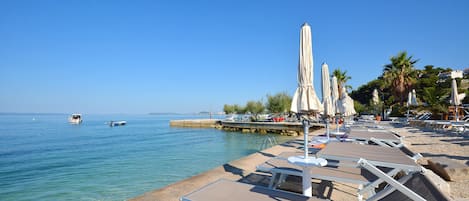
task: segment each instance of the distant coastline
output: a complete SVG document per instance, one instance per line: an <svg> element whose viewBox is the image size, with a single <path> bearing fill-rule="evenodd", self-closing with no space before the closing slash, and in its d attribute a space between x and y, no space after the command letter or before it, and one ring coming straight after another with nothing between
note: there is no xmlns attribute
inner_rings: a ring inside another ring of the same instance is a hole
<svg viewBox="0 0 469 201"><path fill-rule="evenodd" d="M190 113L173 113L169 112L165 113L163 112L161 113L157 112L154 112L150 113L147 114L151 115L211 115L209 114L214 115L225 115L220 112L211 112L213 113L207 112Z"/></svg>

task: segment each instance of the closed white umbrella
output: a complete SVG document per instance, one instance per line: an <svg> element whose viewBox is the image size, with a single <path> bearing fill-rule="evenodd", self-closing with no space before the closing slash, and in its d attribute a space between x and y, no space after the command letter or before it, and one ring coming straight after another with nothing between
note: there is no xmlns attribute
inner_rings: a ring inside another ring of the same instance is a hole
<svg viewBox="0 0 469 201"><path fill-rule="evenodd" d="M410 91L409 90L408 97L406 105L409 106L411 105L411 100L412 102L411 98L412 100L412 92Z"/></svg>
<svg viewBox="0 0 469 201"><path fill-rule="evenodd" d="M372 101L374 105L378 105L379 103L379 96L378 91L376 88L373 90L372 97Z"/></svg>
<svg viewBox="0 0 469 201"><path fill-rule="evenodd" d="M379 106L379 100L380 102L379 97L378 90L376 88L373 90L372 97L372 102L375 110L377 110L374 112L378 113L378 108L379 110L378 104Z"/></svg>
<svg viewBox="0 0 469 201"><path fill-rule="evenodd" d="M342 109L339 103L340 103L339 99L340 99L338 90L338 83L337 78L338 77L334 76L332 78L332 87L331 85L332 93L332 100L334 107L334 111L336 115L339 114L341 114ZM336 135L343 134L345 134L340 132L339 131L339 125L337 116L336 119L336 125L337 131L333 133Z"/></svg>
<svg viewBox="0 0 469 201"><path fill-rule="evenodd" d="M418 106L417 98L416 97L416 93L415 89L412 90L411 105L416 106Z"/></svg>
<svg viewBox="0 0 469 201"><path fill-rule="evenodd" d="M306 115L313 113L319 113L322 109L322 105L315 92L313 85L313 62L312 49L311 28L306 22L301 28L300 37L299 64L298 62L298 86L292 100L291 111L299 114ZM304 156L298 156L289 157L288 161L295 164L303 166L303 195L311 197L312 195L311 178L311 174L308 166L303 164L318 164L324 165L328 162L326 160L308 156L308 146L309 118L303 118L304 134Z"/></svg>
<svg viewBox="0 0 469 201"><path fill-rule="evenodd" d="M349 117L355 114L356 114L356 112L354 108L354 101L347 93L345 87L345 85L343 84L341 96L337 103L338 110L341 116L345 118L345 117ZM340 132L337 124L337 131L332 134L337 135L342 135L346 133L344 132Z"/></svg>
<svg viewBox="0 0 469 201"><path fill-rule="evenodd" d="M456 117L456 121L459 121L458 114L458 105L462 104L460 102L458 93L457 88L457 83L455 79L453 79L452 82L451 94L450 101L451 105L454 105L455 107Z"/></svg>
<svg viewBox="0 0 469 201"><path fill-rule="evenodd" d="M332 85L331 87L332 91L331 96L332 94L332 100L334 107L334 113L337 114L341 112L339 112L338 101L339 100L338 85L337 79L334 75L332 78Z"/></svg>
<svg viewBox="0 0 469 201"><path fill-rule="evenodd" d="M417 102L415 89L411 90L413 91L409 91L408 96L407 102L406 104L408 108L407 115L407 119L410 115L410 107L413 106L417 106L418 104Z"/></svg>
<svg viewBox="0 0 469 201"><path fill-rule="evenodd" d="M340 101L341 105L342 114L347 117L356 114L356 112L354 108L354 101L348 94L346 90L345 85L343 85L342 90L341 97Z"/></svg>
<svg viewBox="0 0 469 201"><path fill-rule="evenodd" d="M407 114L407 118L409 118L410 114L410 107L412 104L412 92L409 91L408 96L407 102L406 104L408 108Z"/></svg>
<svg viewBox="0 0 469 201"><path fill-rule="evenodd" d="M335 111L334 106L332 103L330 78L328 64L324 63L323 62L321 70L322 74L321 75L322 95L323 101L322 103L324 107L323 114L326 121L326 132L327 138L329 141L329 134L330 136L329 128L329 124L328 117L331 117L335 115Z"/></svg>
<svg viewBox="0 0 469 201"><path fill-rule="evenodd" d="M301 28L300 39L300 48L298 70L298 87L295 92L292 102L291 107L291 111L297 113L303 113L307 114L313 112L320 112L322 107L320 102L315 92L313 85L313 62L312 51L311 28L306 22Z"/></svg>

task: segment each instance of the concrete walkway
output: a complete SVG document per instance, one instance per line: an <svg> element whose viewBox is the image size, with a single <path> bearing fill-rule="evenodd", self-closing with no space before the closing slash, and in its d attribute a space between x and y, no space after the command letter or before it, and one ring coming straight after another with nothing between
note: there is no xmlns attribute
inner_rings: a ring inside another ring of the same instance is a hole
<svg viewBox="0 0 469 201"><path fill-rule="evenodd" d="M205 185L221 178L264 186L267 186L270 178L269 174L256 172L256 166L283 152L300 151L303 141L301 136L295 140L261 151L223 165L216 168L190 178L144 194L131 200L146 200L177 201L180 197L200 188ZM421 162L422 165L426 165L426 160L436 157L446 157L463 165L469 165L469 136L462 136L452 133L440 133L432 131L427 131L411 127L398 127L392 129L405 137L405 145L411 150L422 154L424 158ZM343 183L313 180L313 195L322 198L333 200L356 200L357 186ZM469 200L469 180L449 181L451 189L451 198L455 200ZM316 135L320 133L324 133L324 129L313 132L311 135ZM301 188L301 180L291 186Z"/></svg>

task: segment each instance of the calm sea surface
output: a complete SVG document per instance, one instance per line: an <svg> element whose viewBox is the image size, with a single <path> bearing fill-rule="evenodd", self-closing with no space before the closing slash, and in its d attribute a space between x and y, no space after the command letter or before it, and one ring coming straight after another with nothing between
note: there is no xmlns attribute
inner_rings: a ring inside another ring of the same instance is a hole
<svg viewBox="0 0 469 201"><path fill-rule="evenodd" d="M137 196L143 193L189 177L258 151L266 135L233 133L210 129L169 128L169 119L209 118L207 116L163 115L83 115L84 121L81 125L72 125L67 123L67 115L9 114L0 114L0 201L13 200L123 200ZM109 127L104 123L111 120L126 120L128 125L120 127ZM292 138L273 135L280 144Z"/></svg>

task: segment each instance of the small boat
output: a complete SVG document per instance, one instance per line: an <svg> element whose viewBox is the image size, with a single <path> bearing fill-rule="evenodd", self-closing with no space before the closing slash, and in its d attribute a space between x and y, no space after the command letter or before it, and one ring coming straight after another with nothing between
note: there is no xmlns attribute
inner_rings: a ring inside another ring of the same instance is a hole
<svg viewBox="0 0 469 201"><path fill-rule="evenodd" d="M121 126L126 125L127 122L125 121L110 121L109 124L109 126L113 127L116 126Z"/></svg>
<svg viewBox="0 0 469 201"><path fill-rule="evenodd" d="M69 116L68 121L69 123L74 124L78 124L82 123L82 119L81 114L71 114L73 115Z"/></svg>

